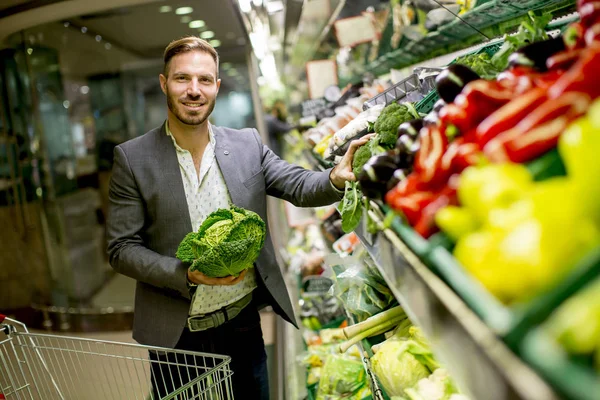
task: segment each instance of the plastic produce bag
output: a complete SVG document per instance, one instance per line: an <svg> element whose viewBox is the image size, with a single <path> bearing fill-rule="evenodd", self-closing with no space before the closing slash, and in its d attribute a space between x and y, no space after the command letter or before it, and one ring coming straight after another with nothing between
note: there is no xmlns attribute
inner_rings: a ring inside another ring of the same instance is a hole
<svg viewBox="0 0 600 400"><path fill-rule="evenodd" d="M352 314L360 322L388 308L395 303L395 297L377 270L373 267L362 261L352 258L346 268L342 266L333 269L339 271L335 279L335 284L332 289L333 294L343 303L346 310Z"/></svg>
<svg viewBox="0 0 600 400"><path fill-rule="evenodd" d="M363 365L361 361L355 358L337 354L332 354L327 357L324 365L321 370L321 377L317 394L317 400L346 399L361 399L370 394L368 387L366 373Z"/></svg>
<svg viewBox="0 0 600 400"><path fill-rule="evenodd" d="M336 132L330 140L328 148L323 155L326 160L330 159L336 155L343 155L349 146L351 141L367 134L367 130L369 123L374 123L384 107L381 104L380 106L376 106L362 112L341 129Z"/></svg>

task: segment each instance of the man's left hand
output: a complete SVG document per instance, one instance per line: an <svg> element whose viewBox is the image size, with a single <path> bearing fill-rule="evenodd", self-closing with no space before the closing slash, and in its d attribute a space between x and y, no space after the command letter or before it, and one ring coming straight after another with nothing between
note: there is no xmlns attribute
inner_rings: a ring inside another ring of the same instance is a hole
<svg viewBox="0 0 600 400"><path fill-rule="evenodd" d="M346 181L355 181L356 177L352 170L353 157L357 149L368 142L375 134L368 134L359 139L352 141L347 151L338 165L334 167L330 174L330 179L333 185L340 190L344 190Z"/></svg>

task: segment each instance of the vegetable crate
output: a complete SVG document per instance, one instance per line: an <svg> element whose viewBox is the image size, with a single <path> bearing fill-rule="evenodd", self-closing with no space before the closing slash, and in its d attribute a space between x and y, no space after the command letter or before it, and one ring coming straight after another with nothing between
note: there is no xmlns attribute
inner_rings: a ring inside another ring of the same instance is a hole
<svg viewBox="0 0 600 400"><path fill-rule="evenodd" d="M498 3L503 5L517 9L526 11L533 10L545 10L549 8L553 8L559 5L563 4L567 5L571 4L575 5L575 0L567 0L569 1L561 0L517 0L519 1L511 0L498 0Z"/></svg>
<svg viewBox="0 0 600 400"><path fill-rule="evenodd" d="M111 399L181 399L226 400L233 399L230 363L230 357L210 354L115 342L42 334L29 333L24 324L0 315L0 330L5 335L0 341L0 399L88 399L92 398Z"/></svg>
<svg viewBox="0 0 600 400"><path fill-rule="evenodd" d="M554 388L567 398L582 400L596 400L600 391L600 379L589 363L585 362L567 354L552 337L540 327L527 335L521 347L521 353L523 358L540 372Z"/></svg>
<svg viewBox="0 0 600 400"><path fill-rule="evenodd" d="M386 106L394 102L402 99L412 92L418 91L420 87L420 83L417 75L413 74L383 92L370 99L363 104L363 110L366 110L376 105L383 104Z"/></svg>
<svg viewBox="0 0 600 400"><path fill-rule="evenodd" d="M430 112L439 98L439 96L436 90L432 90L420 101L415 106L418 112L426 114ZM485 53L492 57L501 47L503 42L499 40L482 47L470 54L481 54ZM456 59L449 63L452 64L456 63Z"/></svg>

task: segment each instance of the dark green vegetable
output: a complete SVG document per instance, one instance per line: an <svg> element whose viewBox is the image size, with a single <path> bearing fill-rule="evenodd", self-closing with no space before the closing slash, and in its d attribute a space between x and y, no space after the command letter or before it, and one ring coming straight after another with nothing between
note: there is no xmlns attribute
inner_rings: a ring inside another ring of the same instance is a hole
<svg viewBox="0 0 600 400"><path fill-rule="evenodd" d="M480 79L480 76L468 67L460 64L453 64L444 69L436 78L436 88L440 97L447 103L452 103L458 94L460 94L463 89L469 82Z"/></svg>
<svg viewBox="0 0 600 400"><path fill-rule="evenodd" d="M538 70L543 71L547 71L546 60L555 54L565 50L566 47L562 37L557 37L542 41L533 43L523 47L509 57L509 66L523 66L532 67Z"/></svg>
<svg viewBox="0 0 600 400"><path fill-rule="evenodd" d="M460 57L455 61L455 64L459 64L465 66L469 68L479 75L482 79L494 79L501 71L497 69L494 65L490 56L486 53L482 53L478 54L471 54Z"/></svg>
<svg viewBox="0 0 600 400"><path fill-rule="evenodd" d="M352 164L354 176L358 177L363 167L372 156L386 151L383 147L379 146L377 138L371 139L368 143L358 148L354 155Z"/></svg>
<svg viewBox="0 0 600 400"><path fill-rule="evenodd" d="M420 118L418 113L412 103L405 103L401 104L393 103L385 107L377 119L374 126L377 136L379 145L386 149L390 149L394 147L397 140L398 127L404 122Z"/></svg>
<svg viewBox="0 0 600 400"><path fill-rule="evenodd" d="M495 68L501 71L505 70L509 64L509 56L520 48L524 46L538 41L547 40L548 36L545 29L548 24L552 19L552 14L546 13L540 16L536 16L531 10L528 14L529 21L522 22L516 35L505 35L505 39L504 43L497 53L492 58L492 62Z"/></svg>
<svg viewBox="0 0 600 400"><path fill-rule="evenodd" d="M359 224L362 216L363 210L362 193L356 182L351 182L347 181L345 187L345 192L344 197L339 207L342 218L342 230L347 233L354 231Z"/></svg>

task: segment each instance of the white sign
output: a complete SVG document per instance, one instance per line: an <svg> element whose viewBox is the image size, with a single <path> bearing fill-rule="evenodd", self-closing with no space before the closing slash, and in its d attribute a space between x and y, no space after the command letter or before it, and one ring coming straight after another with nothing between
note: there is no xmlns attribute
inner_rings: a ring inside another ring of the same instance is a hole
<svg viewBox="0 0 600 400"><path fill-rule="evenodd" d="M359 44L374 41L377 37L377 33L371 17L367 14L338 20L334 23L335 34L340 47L353 47Z"/></svg>
<svg viewBox="0 0 600 400"><path fill-rule="evenodd" d="M333 60L317 60L315 61L311 61L306 64L306 71L309 95L310 99L315 99L324 97L325 91L327 88L333 85L338 86L337 63Z"/></svg>

